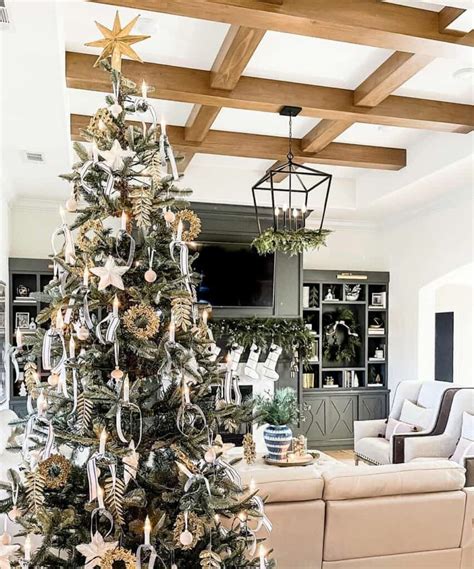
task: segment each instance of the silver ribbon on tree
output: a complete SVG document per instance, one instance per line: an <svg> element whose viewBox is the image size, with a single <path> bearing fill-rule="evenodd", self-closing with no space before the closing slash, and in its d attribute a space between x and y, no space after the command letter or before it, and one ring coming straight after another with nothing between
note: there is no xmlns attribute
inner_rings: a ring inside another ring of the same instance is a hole
<svg viewBox="0 0 474 569"><path fill-rule="evenodd" d="M82 305L79 310L79 319L82 323L86 325L89 330L92 330L94 325L91 318L89 309L88 300L89 291L88 287L83 284L76 288L72 293L69 300L67 310L66 308L64 319L65 324L70 324L73 313L74 307L78 298L82 295Z"/></svg>
<svg viewBox="0 0 474 569"><path fill-rule="evenodd" d="M81 185L85 192L90 195L95 195L97 189L89 184L86 179L91 170L98 170L106 175L104 180L101 181L101 187L105 196L110 199L112 196L114 189L114 176L111 168L104 162L93 159L85 162L79 171Z"/></svg>
<svg viewBox="0 0 474 569"><path fill-rule="evenodd" d="M198 431L201 432L207 427L207 423L206 418L201 408L197 405L192 403L190 396L190 392L189 385L197 382L195 379L190 379L190 374L182 375L182 402L177 414L176 424L178 429L183 435L188 436L188 429L192 430L196 428L196 421L201 418L202 426Z"/></svg>
<svg viewBox="0 0 474 569"><path fill-rule="evenodd" d="M68 398L69 396L67 389L66 376L66 369L65 365L67 358L66 346L62 329L58 327L50 327L44 335L42 347L42 366L44 370L51 370L51 373L59 376L59 380L57 388L58 393L62 393L64 397ZM59 340L61 351L61 355L59 361L54 365L52 361L53 344L55 340Z"/></svg>
<svg viewBox="0 0 474 569"><path fill-rule="evenodd" d="M175 256L175 249L178 248L179 250L179 265L181 274L184 278L184 283L187 290L193 296L193 292L190 281L189 266L189 251L186 243L182 240L182 236L178 233L177 233L174 240L171 241L169 246L170 250L170 254L173 261L177 263Z"/></svg>
<svg viewBox="0 0 474 569"><path fill-rule="evenodd" d="M125 376L122 387L123 391L123 399L117 404L116 421L116 428L119 439L123 442L129 445L133 443L133 451L140 445L141 441L143 428L142 415L140 407L129 400L129 381L128 376ZM130 413L129 423L131 431L133 430L133 420L135 413L138 417L139 432L136 445L135 446L133 433L131 432L129 439L125 435L122 426L122 411L127 409Z"/></svg>

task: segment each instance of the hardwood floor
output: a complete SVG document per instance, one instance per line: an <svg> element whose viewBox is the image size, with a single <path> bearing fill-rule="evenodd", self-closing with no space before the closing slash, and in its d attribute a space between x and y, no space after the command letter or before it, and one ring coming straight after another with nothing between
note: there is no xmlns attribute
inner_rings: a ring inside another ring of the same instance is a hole
<svg viewBox="0 0 474 569"><path fill-rule="evenodd" d="M336 459L341 462L349 463L354 466L354 451L351 449L341 449L339 450L325 450L324 453Z"/></svg>

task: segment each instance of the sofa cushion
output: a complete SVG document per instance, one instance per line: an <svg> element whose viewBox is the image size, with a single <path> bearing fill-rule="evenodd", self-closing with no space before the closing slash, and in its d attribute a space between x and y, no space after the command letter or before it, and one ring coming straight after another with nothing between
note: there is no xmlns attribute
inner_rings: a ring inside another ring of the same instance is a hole
<svg viewBox="0 0 474 569"><path fill-rule="evenodd" d="M400 416L400 421L414 425L423 429L427 429L431 425L432 421L433 413L433 409L428 409L415 404L408 400L405 400L403 404L402 409Z"/></svg>
<svg viewBox="0 0 474 569"><path fill-rule="evenodd" d="M366 437L359 440L355 443L355 451L359 456L364 457L379 464L390 464L390 444L388 440L382 437Z"/></svg>
<svg viewBox="0 0 474 569"><path fill-rule="evenodd" d="M252 480L259 491L259 495L263 497L267 497L267 503L286 502L292 502L321 499L322 497L324 483L321 474L314 466L302 467L292 467L280 468L272 466L255 464L251 470L239 471L243 483L249 485Z"/></svg>
<svg viewBox="0 0 474 569"><path fill-rule="evenodd" d="M400 434L412 432L417 428L412 424L403 422L393 418L388 418L387 425L385 434L385 438L389 441L394 434Z"/></svg>
<svg viewBox="0 0 474 569"><path fill-rule="evenodd" d="M466 502L464 491L450 491L448 492L423 493L400 496L386 496L354 500L334 501L326 501L326 517L323 556L324 561L330 561L411 553L455 548L459 548L462 536ZM412 565L406 564L407 569Z"/></svg>
<svg viewBox="0 0 474 569"><path fill-rule="evenodd" d="M434 460L429 462L414 462L399 464L377 466L335 467L322 474L324 481L324 488L323 499L328 500L346 500L360 498L407 494L461 490L464 486L465 480L464 468L449 460Z"/></svg>

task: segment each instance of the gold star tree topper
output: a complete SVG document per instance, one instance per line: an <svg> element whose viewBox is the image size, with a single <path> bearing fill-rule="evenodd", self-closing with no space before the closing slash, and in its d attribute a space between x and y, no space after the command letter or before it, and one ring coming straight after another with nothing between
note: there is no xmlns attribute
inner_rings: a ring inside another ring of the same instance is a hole
<svg viewBox="0 0 474 569"><path fill-rule="evenodd" d="M129 46L149 38L151 36L145 35L129 35L139 17L138 15L132 20L122 29L118 10L115 16L112 31L96 21L96 25L104 37L102 39L86 43L85 46L98 47L104 48L102 52L95 64L96 67L101 61L111 57L111 64L112 68L120 72L121 70L121 60L123 55L127 55L130 59L141 62L143 61L136 52Z"/></svg>

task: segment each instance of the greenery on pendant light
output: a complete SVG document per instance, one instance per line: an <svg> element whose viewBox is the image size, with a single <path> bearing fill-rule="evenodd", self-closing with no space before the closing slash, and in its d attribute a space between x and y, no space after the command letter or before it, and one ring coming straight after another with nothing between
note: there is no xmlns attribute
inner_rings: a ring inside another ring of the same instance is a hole
<svg viewBox="0 0 474 569"><path fill-rule="evenodd" d="M323 330L324 328L323 341L323 356L326 361L344 364L349 364L355 361L357 354L357 349L361 346L361 341L355 316L352 310L344 307L333 312L324 313Z"/></svg>
<svg viewBox="0 0 474 569"><path fill-rule="evenodd" d="M278 252L288 253L292 256L306 251L313 250L326 245L326 238L332 232L329 230L312 230L303 228L297 229L280 229L268 228L252 241L252 245L257 251L261 255Z"/></svg>
<svg viewBox="0 0 474 569"><path fill-rule="evenodd" d="M257 318L227 319L211 320L209 324L217 341L224 338L228 346L238 344L248 350L254 341L258 347L264 349L270 346L272 342L282 347L285 352L292 354L296 350L300 359L305 362L309 359L312 353L312 346L315 338L306 327L302 319Z"/></svg>
<svg viewBox="0 0 474 569"><path fill-rule="evenodd" d="M296 391L290 387L285 387L274 392L273 396L269 397L268 394L264 395L258 395L255 399L254 409L256 414L256 418L258 425L269 424L275 426L281 426L290 425L296 423L300 415L300 409L298 404Z"/></svg>

